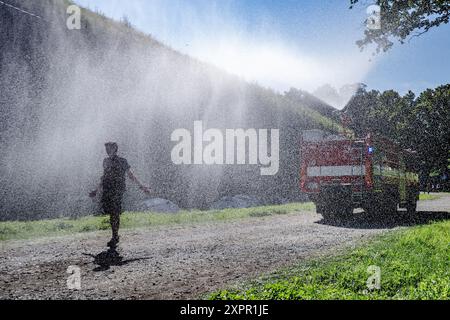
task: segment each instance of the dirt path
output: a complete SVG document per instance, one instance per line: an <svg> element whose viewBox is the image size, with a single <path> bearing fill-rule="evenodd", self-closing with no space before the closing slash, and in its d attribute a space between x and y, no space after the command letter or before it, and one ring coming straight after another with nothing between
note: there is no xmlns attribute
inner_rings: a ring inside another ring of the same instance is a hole
<svg viewBox="0 0 450 320"><path fill-rule="evenodd" d="M368 237L396 227L425 223L430 220L450 218L446 212L450 211L450 195L438 200L424 202L419 205L419 210L423 211L418 219L404 218L392 222L371 222L361 214L355 214L355 219L345 225L329 225L324 223L319 215L309 212L233 221L221 223L163 227L157 229L123 232L119 252L123 259L108 263L100 254L108 237L108 233L97 233L42 240L0 243L0 299L168 299L195 298L202 294L221 288L228 284L246 279L310 257L317 254L326 254L344 246L355 244ZM68 290L66 282L68 277L66 270L73 264L81 269L81 291Z"/></svg>

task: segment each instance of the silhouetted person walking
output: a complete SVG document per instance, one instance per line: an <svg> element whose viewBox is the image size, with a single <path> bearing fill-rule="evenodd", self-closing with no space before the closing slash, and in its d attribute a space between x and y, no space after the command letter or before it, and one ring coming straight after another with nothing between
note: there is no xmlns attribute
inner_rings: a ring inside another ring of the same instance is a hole
<svg viewBox="0 0 450 320"><path fill-rule="evenodd" d="M119 241L120 215L122 214L122 202L123 196L126 190L126 174L134 182L138 185L141 190L150 196L150 190L142 184L140 182L133 173L126 159L122 158L117 155L118 151L118 147L117 143L111 142L105 144L107 156L103 163L104 173L98 188L90 193L90 197L93 198L97 196L99 189L103 190L101 201L103 210L105 214L110 215L110 220L112 231L112 238L108 245L111 249L115 249Z"/></svg>

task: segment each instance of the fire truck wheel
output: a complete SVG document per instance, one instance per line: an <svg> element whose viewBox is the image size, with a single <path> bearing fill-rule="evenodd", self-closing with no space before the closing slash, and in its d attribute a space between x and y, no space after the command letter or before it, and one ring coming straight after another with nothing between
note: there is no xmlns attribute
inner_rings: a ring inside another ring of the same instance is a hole
<svg viewBox="0 0 450 320"><path fill-rule="evenodd" d="M334 221L338 220L338 216L333 211L329 210L323 210L322 213L321 213L325 221Z"/></svg>
<svg viewBox="0 0 450 320"><path fill-rule="evenodd" d="M407 205L406 210L407 208L407 212L409 215L413 215L417 213L417 201L415 200L410 200Z"/></svg>
<svg viewBox="0 0 450 320"><path fill-rule="evenodd" d="M367 207L364 209L366 213L367 213L369 217L374 218L379 216L381 212L381 210L377 207Z"/></svg>
<svg viewBox="0 0 450 320"><path fill-rule="evenodd" d="M325 221L341 221L347 218L350 218L350 216L353 212L353 208L349 205L343 204L326 204L328 205L323 205L321 208L321 213Z"/></svg>
<svg viewBox="0 0 450 320"><path fill-rule="evenodd" d="M386 201L388 202L384 203L382 213L383 215L388 216L394 214L398 212L398 204L394 201L390 200L392 201Z"/></svg>
<svg viewBox="0 0 450 320"><path fill-rule="evenodd" d="M379 203L374 203L370 206L365 207L364 209L368 216L372 218L382 218L386 217L387 218L393 216L397 211L397 204L393 202L389 202L381 204Z"/></svg>

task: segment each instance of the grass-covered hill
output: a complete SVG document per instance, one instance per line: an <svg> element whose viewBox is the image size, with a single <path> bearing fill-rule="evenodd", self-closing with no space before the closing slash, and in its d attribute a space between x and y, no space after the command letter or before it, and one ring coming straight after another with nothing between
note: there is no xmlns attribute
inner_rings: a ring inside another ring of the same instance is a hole
<svg viewBox="0 0 450 320"><path fill-rule="evenodd" d="M170 199L185 208L205 208L220 196L246 193L260 196L274 204L283 199L298 200L299 140L302 129L319 128L338 131L338 126L325 115L331 110L314 100L303 101L248 83L219 69L177 52L124 23L115 21L88 10L82 10L82 30L69 30L66 26L68 0L5 0L4 2L36 15L32 16L5 5L0 5L0 83L2 93L0 97L0 149L0 219L30 219L90 213L98 209L85 195L97 184L101 174L104 142L114 140L120 144L121 150L140 177L153 188L156 196ZM260 177L258 166L175 166L169 158L174 145L170 140L171 133L178 128L192 129L194 120L202 120L208 128L255 128L280 129L280 172L274 177ZM125 208L131 211L142 196L130 185Z"/></svg>

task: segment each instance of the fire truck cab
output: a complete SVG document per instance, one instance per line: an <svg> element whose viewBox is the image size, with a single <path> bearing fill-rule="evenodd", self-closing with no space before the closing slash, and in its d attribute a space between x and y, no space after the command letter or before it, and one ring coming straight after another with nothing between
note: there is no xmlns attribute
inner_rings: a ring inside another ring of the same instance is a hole
<svg viewBox="0 0 450 320"><path fill-rule="evenodd" d="M387 214L397 212L398 207L407 209L408 213L415 213L419 196L419 179L415 169L415 152L401 149L399 145L383 137L368 136L360 139L347 137L343 135L330 135L320 130L310 130L304 132L301 144L301 190L309 195L310 199L316 204L317 212L322 214L325 219L344 218L352 213L354 209L361 208L372 214Z"/></svg>

